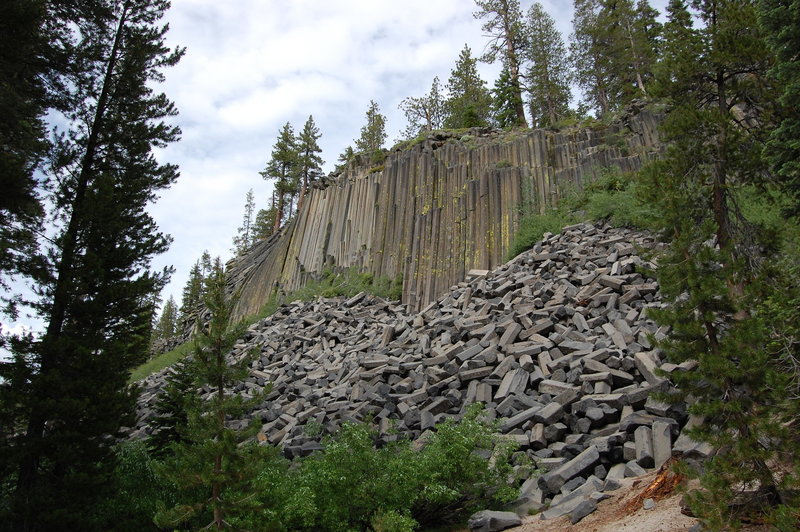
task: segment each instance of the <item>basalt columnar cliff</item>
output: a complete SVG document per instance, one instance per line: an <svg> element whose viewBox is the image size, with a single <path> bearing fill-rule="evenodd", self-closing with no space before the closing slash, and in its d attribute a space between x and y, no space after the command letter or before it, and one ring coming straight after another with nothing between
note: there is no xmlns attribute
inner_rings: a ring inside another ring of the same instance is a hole
<svg viewBox="0 0 800 532"><path fill-rule="evenodd" d="M235 315L240 318L258 311L276 289L290 293L327 269L356 269L378 277L403 278L402 301L416 311L465 278L470 269L490 269L504 262L523 212L541 212L571 188L583 186L606 168L616 167L623 172L637 169L658 150L658 114L639 108L612 125L561 130L532 130L509 133L485 130L430 134L425 140L390 153L380 166L353 164L323 187L310 190L293 222L276 235L255 245L249 253L237 259L230 273L232 282L242 289Z"/></svg>

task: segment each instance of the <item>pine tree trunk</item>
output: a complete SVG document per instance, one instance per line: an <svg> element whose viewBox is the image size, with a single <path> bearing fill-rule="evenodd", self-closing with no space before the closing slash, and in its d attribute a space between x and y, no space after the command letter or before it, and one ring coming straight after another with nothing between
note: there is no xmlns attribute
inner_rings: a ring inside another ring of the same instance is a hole
<svg viewBox="0 0 800 532"><path fill-rule="evenodd" d="M632 31L629 22L626 26L630 44L631 48L631 52L634 60L633 65L635 71L637 84L644 96L647 96L647 92L645 87L641 73L641 62L637 53L636 48L634 43Z"/></svg>
<svg viewBox="0 0 800 532"><path fill-rule="evenodd" d="M217 437L218 443L221 443L224 431L225 413L222 408L222 404L224 400L224 382L223 375L225 362L221 347L217 350L216 357L216 362L218 375L217 382L217 399L219 402L219 409L217 413L218 434ZM224 515L221 505L221 482L217 479L212 482L213 525L216 529L221 530L224 528ZM217 477L222 474L222 453L217 453L214 458L214 473Z"/></svg>
<svg viewBox="0 0 800 532"><path fill-rule="evenodd" d="M129 0L123 6L104 74L102 85L76 185L69 221L63 237L48 323L39 351L40 355L39 381L56 371L59 363L58 348L70 298L70 279L75 263L79 230L86 209L85 198L89 184L93 178L96 153L98 148L100 131L109 97L109 93L130 5ZM40 402L34 401L26 429L15 494L18 504L27 505L29 495L35 492L45 423L47 415ZM22 515L17 515L13 528L17 531L30 531L33 525L28 520L28 512L24 510ZM51 392L45 390L36 390L36 398Z"/></svg>
<svg viewBox="0 0 800 532"><path fill-rule="evenodd" d="M508 13L503 18L506 44L506 51L509 70L511 78L511 84L514 91L515 101L515 110L517 117L517 125L523 127L529 127L525 117L520 80L519 58L514 47L512 30L509 24Z"/></svg>
<svg viewBox="0 0 800 532"><path fill-rule="evenodd" d="M275 221L273 227L273 234L277 234L281 227L284 207L285 207L285 203L284 194L281 192L276 192L278 199L276 208L275 213ZM276 186L277 189L277 183Z"/></svg>

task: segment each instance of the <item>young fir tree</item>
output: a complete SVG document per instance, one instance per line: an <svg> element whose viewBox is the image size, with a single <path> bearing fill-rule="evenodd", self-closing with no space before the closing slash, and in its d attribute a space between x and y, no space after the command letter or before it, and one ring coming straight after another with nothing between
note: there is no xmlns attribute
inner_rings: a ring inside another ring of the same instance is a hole
<svg viewBox="0 0 800 532"><path fill-rule="evenodd" d="M459 56L446 85L448 96L444 104L445 111L444 128L455 129L475 127L483 127L489 124L491 113L491 96L485 82L480 76L477 70L477 59L472 56L470 48L466 44Z"/></svg>
<svg viewBox="0 0 800 532"><path fill-rule="evenodd" d="M782 446L792 445L782 425L786 420L785 377L767 347L768 330L764 315L757 312L757 298L769 277L767 267L773 257L763 255L774 248L774 243L737 207L747 186L760 185L764 174L759 141L763 133L739 120L741 111L758 112L758 103L768 98L763 92L768 55L755 18L754 1L708 1L694 2L703 23L685 43L670 43L674 60L683 63L673 73L674 81L666 91L670 108L662 130L668 146L664 157L645 172L648 198L663 215L664 228L672 239L668 251L659 257L658 277L662 294L669 307L650 313L656 321L671 328L669 336L659 344L670 363L697 362L695 370L670 374L680 391L678 397L694 397L689 412L704 418L705 423L689 433L720 451L705 466L701 479L702 489L689 494L691 507L709 529L724 529L735 516L729 508L739 485L755 487L772 503L782 499L777 480L768 464Z"/></svg>
<svg viewBox="0 0 800 532"><path fill-rule="evenodd" d="M190 404L185 427L177 422L180 440L171 446L172 457L168 457L158 473L184 491L186 497L200 497L186 500L170 509L162 508L156 516L157 525L164 527L174 527L195 517L210 514L209 529L234 528L236 517L259 506L249 488L261 470L261 458L264 450L251 441L260 427L256 418L245 430L236 430L226 425L226 420L240 415L263 400L263 393L258 393L246 399L240 394L230 390L248 374L252 355L247 355L237 360L231 360L228 356L234 344L243 331L243 327L230 324L236 299L227 293L225 271L218 257L212 271L205 281L204 303L210 314L210 321L200 328L186 371L192 376L194 389L211 389L209 396Z"/></svg>
<svg viewBox="0 0 800 532"><path fill-rule="evenodd" d="M475 18L486 19L482 27L491 39L481 60L492 63L500 57L507 73L506 89L509 93L508 102L514 105L515 115L515 126L527 127L527 121L524 112L521 78L524 58L525 38L523 19L518 0L474 0L480 10L474 13Z"/></svg>
<svg viewBox="0 0 800 532"><path fill-rule="evenodd" d="M800 108L800 3L796 0L761 0L759 4L759 19L765 29L768 43L775 56L776 61L770 73L783 89L778 100L778 127L772 131L765 150L765 154L775 173L780 187L792 200L786 210L786 214L800 219L800 118L797 113Z"/></svg>
<svg viewBox="0 0 800 532"><path fill-rule="evenodd" d="M179 323L183 325L189 323L193 323L202 300L204 275L199 259L192 267L189 273L189 277L182 291L181 305L179 309Z"/></svg>
<svg viewBox="0 0 800 532"><path fill-rule="evenodd" d="M379 156L386 140L386 117L380 113L379 105L376 102L371 100L370 105L366 113L366 123L361 129L360 137L355 142L355 148L357 152L367 154L374 160Z"/></svg>
<svg viewBox="0 0 800 532"><path fill-rule="evenodd" d="M256 215L253 226L251 246L257 242L272 236L273 224L275 217L274 209L270 208L268 209L260 209Z"/></svg>
<svg viewBox="0 0 800 532"><path fill-rule="evenodd" d="M404 112L408 124L406 128L401 134L404 139L412 139L424 132L428 132L442 128L445 120L444 100L437 75L434 79L427 95L420 97L408 97L401 101L398 107Z"/></svg>
<svg viewBox="0 0 800 532"><path fill-rule="evenodd" d="M168 340L174 337L177 333L178 313L178 309L174 299L171 295L164 304L163 308L154 328L151 341Z"/></svg>
<svg viewBox="0 0 800 532"><path fill-rule="evenodd" d="M238 229L237 234L233 240L233 251L236 255L240 255L247 251L251 245L253 228L253 220L255 213L255 203L253 190L252 188L247 191L242 224Z"/></svg>
<svg viewBox="0 0 800 532"><path fill-rule="evenodd" d="M93 530L90 510L103 495L114 465L111 446L124 424L132 422L133 396L127 385L129 369L146 359L152 314L152 294L162 288L168 272L155 273L150 270L151 257L166 250L170 239L160 232L147 211L148 203L179 176L175 165L158 163L151 149L178 140L179 130L165 121L177 113L171 102L154 88L163 78L162 69L177 63L183 52L165 46L166 27L159 24L170 4L162 0L115 2L96 1L75 10L70 4L55 12L55 22L69 28L58 45L69 51L72 66L61 79L62 96L69 104L60 123L69 128L56 138L47 174L51 181L56 236L48 243L48 279L37 287L41 297L36 306L46 329L26 356L29 370L25 399L15 405L25 422L4 446L3 455L17 465L10 522L15 530Z"/></svg>
<svg viewBox="0 0 800 532"><path fill-rule="evenodd" d="M519 124L517 110L518 104L522 102L518 101L519 95L511 80L511 76L508 68L503 68L492 90L492 111L493 119L496 125L501 128L511 128Z"/></svg>
<svg viewBox="0 0 800 532"><path fill-rule="evenodd" d="M344 150L339 156L337 160L338 163L335 168L335 173L341 174L354 159L356 155L355 151L352 146L347 146Z"/></svg>
<svg viewBox="0 0 800 532"><path fill-rule="evenodd" d="M569 85L570 79L568 56L561 34L556 28L554 19L545 11L541 3L535 2L527 13L526 36L528 43L526 54L529 65L526 80L528 87L528 100L533 127L553 126L568 113L571 96Z"/></svg>
<svg viewBox="0 0 800 532"><path fill-rule="evenodd" d="M298 163L300 178L300 190L298 204L298 212L310 185L318 179L322 172L322 166L325 162L319 155L322 151L318 144L321 134L313 119L313 116L310 115L297 139Z"/></svg>
<svg viewBox="0 0 800 532"><path fill-rule="evenodd" d="M188 412L199 407L199 401L193 377L188 370L188 365L185 359L172 366L168 371L168 375L153 408L155 415L150 422L153 432L147 442L148 449L154 457L161 459L172 455L172 445L187 442L185 437L188 420Z"/></svg>
<svg viewBox="0 0 800 532"><path fill-rule="evenodd" d="M273 199L273 205L275 216L273 227L273 233L277 233L284 224L284 220L292 215L290 207L297 194L299 181L298 166L298 152L297 143L292 126L288 121L281 129L266 168L259 174L266 180L274 180Z"/></svg>

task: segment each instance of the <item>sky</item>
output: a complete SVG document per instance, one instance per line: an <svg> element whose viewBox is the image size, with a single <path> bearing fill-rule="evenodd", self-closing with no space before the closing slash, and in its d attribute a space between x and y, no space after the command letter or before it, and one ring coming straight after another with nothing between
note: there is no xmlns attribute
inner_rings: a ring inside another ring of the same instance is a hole
<svg viewBox="0 0 800 532"><path fill-rule="evenodd" d="M186 47L186 54L179 64L165 71L166 81L158 87L176 104L180 114L172 120L182 129L182 140L157 151L158 160L179 165L181 176L149 209L161 229L174 238L170 250L154 260L154 269L172 266L176 270L162 295L165 301L171 294L178 304L191 267L205 250L226 260L232 256L232 240L242 222L246 192L253 188L257 208L267 208L272 186L258 174L265 167L280 129L289 121L297 133L311 114L321 133L320 143L326 173L332 170L340 154L359 136L370 100L376 100L387 119L388 147L398 140L406 122L398 106L405 97L426 95L436 75L444 86L464 44L470 46L473 56L480 56L490 39L481 31L481 21L474 18L475 4L469 0L174 0L165 20L170 25L166 44ZM572 0L542 0L545 10L553 16L566 44L571 28ZM491 88L500 66L478 63L479 72ZM661 11L668 0L650 0ZM520 0L525 13L534 0Z"/></svg>

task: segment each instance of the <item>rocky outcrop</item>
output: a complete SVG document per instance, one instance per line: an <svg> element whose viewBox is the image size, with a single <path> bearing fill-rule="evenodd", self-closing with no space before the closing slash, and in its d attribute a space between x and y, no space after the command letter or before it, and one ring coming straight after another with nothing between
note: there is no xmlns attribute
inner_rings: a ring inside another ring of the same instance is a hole
<svg viewBox="0 0 800 532"><path fill-rule="evenodd" d="M277 235L259 243L246 255L238 259L231 272L242 292L236 315L240 318L258 311L276 289L289 293L328 268L341 269L355 268L378 277L403 278L403 301L417 311L444 293L450 286L463 280L471 269L490 269L504 262L523 210L540 213L573 186L579 188L609 166L625 171L637 170L658 148L657 116L643 109L612 126L562 130L532 130L509 132L471 130L466 134L435 132L422 142L389 154L381 166L352 166L328 186L311 190L295 220Z"/></svg>
<svg viewBox="0 0 800 532"><path fill-rule="evenodd" d="M235 391L249 396L271 382L273 388L265 403L250 414L262 423L259 441L280 446L287 456L303 456L321 448L320 436L335 431L344 421L372 419L385 442L400 437L418 439L446 418L459 418L473 402L485 403L488 417L498 420L499 429L536 463L540 471L522 486L520 506L537 509L549 502L548 518L568 514L575 520L589 513L619 477L638 475L663 464L675 452L708 453L680 433L687 420L685 405L660 403L651 394L670 391L669 373L690 370L692 364L666 364L650 341L667 333L647 317L648 309L661 306L657 283L650 275L655 265L639 256L639 251L659 246L652 235L586 223L565 228L561 235L548 235L532 249L492 271L471 271L466 280L449 288L444 296L415 314L405 313L405 306L363 294L347 299L320 299L283 306L274 315L253 325L231 354L235 359L254 347L259 351L249 376ZM144 380L136 437L148 434L152 404L167 375L163 373ZM314 435L307 428L311 423L318 429Z"/></svg>

